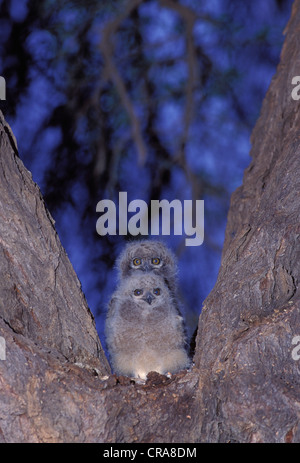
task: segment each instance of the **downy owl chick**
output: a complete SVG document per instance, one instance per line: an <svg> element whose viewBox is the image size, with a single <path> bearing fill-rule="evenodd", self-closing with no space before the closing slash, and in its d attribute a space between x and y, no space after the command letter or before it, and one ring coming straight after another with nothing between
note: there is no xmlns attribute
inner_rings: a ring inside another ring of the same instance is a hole
<svg viewBox="0 0 300 463"><path fill-rule="evenodd" d="M137 270L145 273L150 272L162 277L169 288L174 295L176 294L177 282L177 262L174 255L162 242L153 240L143 240L127 244L124 250L121 254L117 262L117 266L120 273L120 279L136 274Z"/></svg>
<svg viewBox="0 0 300 463"><path fill-rule="evenodd" d="M169 372L174 373L182 369L189 367L190 361L187 353L183 318L178 313L170 291L162 278L152 273L142 273L138 273L121 281L121 286L113 295L109 307L106 320L106 339L113 369L116 373L145 379L149 371L156 371L162 374Z"/></svg>

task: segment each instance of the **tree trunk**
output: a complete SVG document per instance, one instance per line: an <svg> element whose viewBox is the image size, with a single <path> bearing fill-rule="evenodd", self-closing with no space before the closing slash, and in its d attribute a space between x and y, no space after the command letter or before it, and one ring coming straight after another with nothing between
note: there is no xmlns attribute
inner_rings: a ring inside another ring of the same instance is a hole
<svg viewBox="0 0 300 463"><path fill-rule="evenodd" d="M199 323L194 367L191 371L178 373L169 378L151 372L147 384L136 384L128 378L112 376L97 335L93 318L88 308L78 280L56 234L53 220L45 207L40 191L16 154L16 143L10 129L2 117L0 121L0 240L1 244L0 309L0 441L7 442L236 442L300 442L300 377L298 356L293 355L294 342L300 334L300 305L298 285L299 276L300 134L299 103L291 98L292 77L300 73L300 43L298 35L300 20L300 0L296 0L288 27L280 65L264 101L261 114L253 133L252 161L245 173L243 184L232 196L221 266L216 285L204 304Z"/></svg>
<svg viewBox="0 0 300 463"><path fill-rule="evenodd" d="M263 103L262 110L252 135L251 163L245 172L243 184L232 196L220 271L216 285L205 302L199 323L195 363L200 372L202 386L200 390L201 427L200 438L205 441L278 442L300 442L300 370L300 361L294 360L292 354L294 337L300 335L300 296L298 287L300 264L300 176L300 118L299 103L291 98L293 76L299 75L300 63L300 43L299 38L300 4L298 0L294 4L279 65Z"/></svg>

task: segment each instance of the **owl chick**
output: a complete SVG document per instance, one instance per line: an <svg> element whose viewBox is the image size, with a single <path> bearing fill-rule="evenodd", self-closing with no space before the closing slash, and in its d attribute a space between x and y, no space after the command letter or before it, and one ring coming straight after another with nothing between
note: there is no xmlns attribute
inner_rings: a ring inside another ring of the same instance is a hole
<svg viewBox="0 0 300 463"><path fill-rule="evenodd" d="M129 243L121 254L117 262L117 266L120 273L120 279L136 274L137 271L148 272L152 272L164 278L165 282L174 296L176 294L177 280L177 262L174 255L164 244L159 241L145 240L141 240L133 243Z"/></svg>
<svg viewBox="0 0 300 463"><path fill-rule="evenodd" d="M173 298L169 289L162 278L152 273L143 274L139 273L122 280L120 288L113 295L108 310L105 329L107 345L114 371L119 374L145 379L149 371L155 371L161 374L174 373L189 366L190 361L187 353L183 318L179 315L177 310L174 306Z"/></svg>

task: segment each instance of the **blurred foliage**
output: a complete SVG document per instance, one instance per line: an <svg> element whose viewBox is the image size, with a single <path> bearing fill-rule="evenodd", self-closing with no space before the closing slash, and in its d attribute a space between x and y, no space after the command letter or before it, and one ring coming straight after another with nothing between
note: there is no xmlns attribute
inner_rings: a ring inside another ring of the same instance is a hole
<svg viewBox="0 0 300 463"><path fill-rule="evenodd" d="M262 100L278 62L283 39L282 32L290 13L291 1L277 1L273 0L245 2L225 0L204 1L148 0L89 0L58 1L50 0L1 0L0 45L1 52L0 71L7 81L7 100L1 106L17 137L21 156L41 188L49 208L56 220L59 233L81 281L94 314L101 313L115 282L113 263L126 237L97 237L95 226L97 218L95 210L98 201L105 198L117 199L118 191L127 191L130 199L205 199L205 245L198 249L185 248L182 237L172 237L167 241L180 257L182 291L187 307L192 310L194 324L201 307L201 302L213 285L218 269L230 194L241 183L243 170L249 162L249 135L258 116Z"/></svg>

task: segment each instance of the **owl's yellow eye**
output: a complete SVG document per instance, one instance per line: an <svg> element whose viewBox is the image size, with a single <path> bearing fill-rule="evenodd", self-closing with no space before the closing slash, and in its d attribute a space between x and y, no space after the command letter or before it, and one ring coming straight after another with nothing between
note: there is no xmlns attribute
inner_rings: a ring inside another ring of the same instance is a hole
<svg viewBox="0 0 300 463"><path fill-rule="evenodd" d="M161 290L159 289L161 288L155 288L153 291L154 294L156 295L160 295Z"/></svg>
<svg viewBox="0 0 300 463"><path fill-rule="evenodd" d="M160 263L160 259L158 258L152 258L152 264L155 265L159 265Z"/></svg>
<svg viewBox="0 0 300 463"><path fill-rule="evenodd" d="M133 261L134 266L138 266L141 265L141 259L137 258L136 257Z"/></svg>
<svg viewBox="0 0 300 463"><path fill-rule="evenodd" d="M135 296L141 296L143 294L143 290L141 289L135 289L133 293L134 293Z"/></svg>

